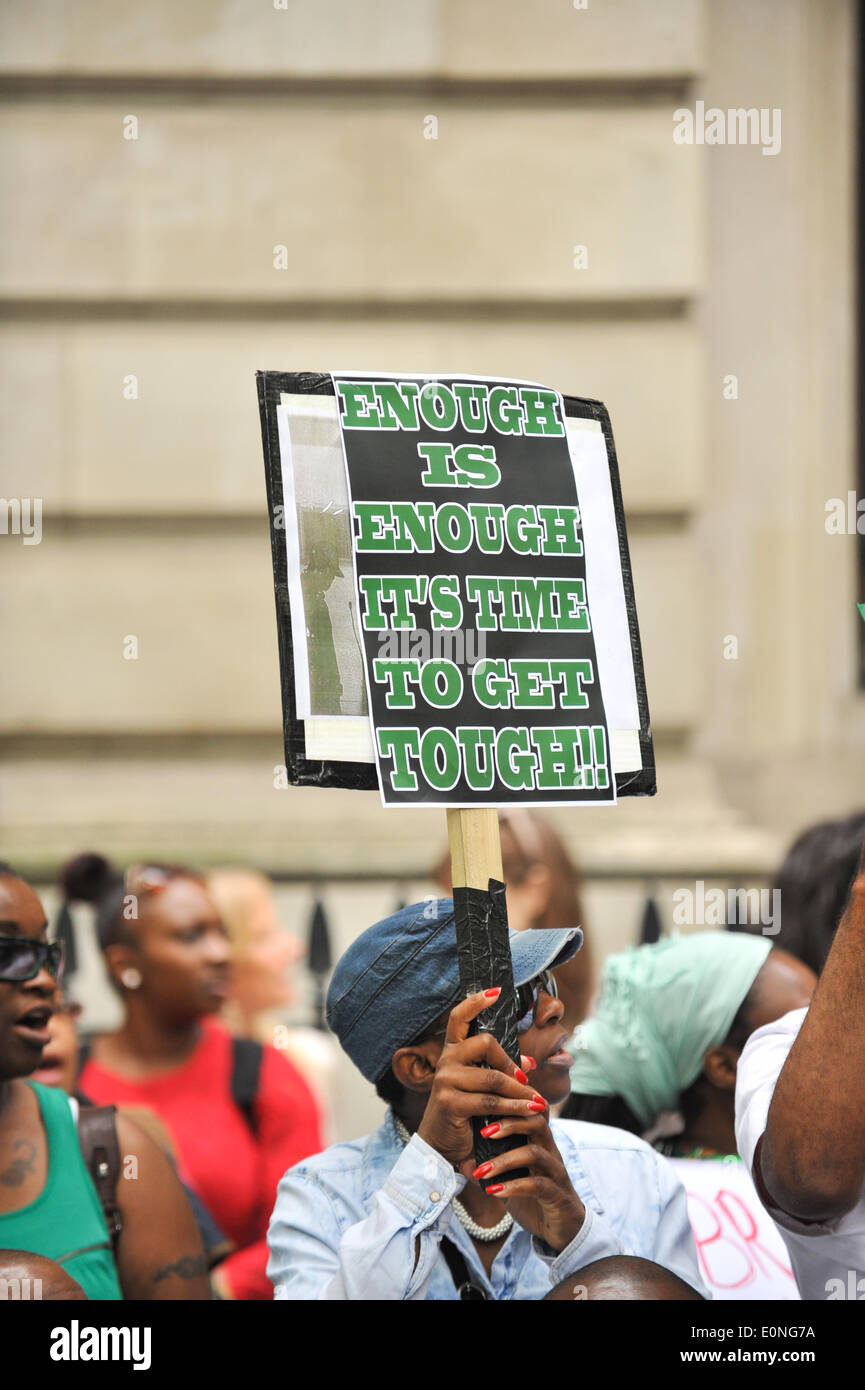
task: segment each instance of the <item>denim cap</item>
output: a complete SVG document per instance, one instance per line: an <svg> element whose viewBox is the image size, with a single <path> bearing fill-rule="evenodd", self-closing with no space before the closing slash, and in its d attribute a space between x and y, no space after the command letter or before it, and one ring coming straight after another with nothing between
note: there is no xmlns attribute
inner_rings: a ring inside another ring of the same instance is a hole
<svg viewBox="0 0 865 1390"><path fill-rule="evenodd" d="M327 994L326 1021L349 1057L367 1079L375 1084L390 1068L394 1052L417 1038L438 1016L461 1000L453 902L449 899L434 899L408 906L366 929L338 961ZM515 985L526 984L545 969L567 962L582 945L582 930L575 928L509 932Z"/></svg>

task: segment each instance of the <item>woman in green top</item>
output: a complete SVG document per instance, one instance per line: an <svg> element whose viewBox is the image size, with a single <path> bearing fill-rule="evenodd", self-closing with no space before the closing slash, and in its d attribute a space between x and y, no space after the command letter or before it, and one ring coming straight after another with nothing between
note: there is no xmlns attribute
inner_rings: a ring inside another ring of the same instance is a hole
<svg viewBox="0 0 865 1390"><path fill-rule="evenodd" d="M0 1249L34 1252L59 1263L91 1299L208 1299L209 1291L205 1260L195 1220L170 1161L152 1139L126 1117L117 1116L117 1131L123 1170L115 1192L123 1226L113 1253L101 1204L82 1157L70 1101L64 1092L22 1080L37 1067L49 1038L47 1027L60 966L59 949L46 943L47 922L39 897L6 865L0 864Z"/></svg>

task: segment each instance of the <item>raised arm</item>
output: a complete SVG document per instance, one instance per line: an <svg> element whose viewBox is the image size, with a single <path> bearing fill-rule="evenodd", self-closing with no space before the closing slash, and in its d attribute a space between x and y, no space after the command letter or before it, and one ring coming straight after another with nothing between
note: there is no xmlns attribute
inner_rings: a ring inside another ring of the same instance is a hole
<svg viewBox="0 0 865 1390"><path fill-rule="evenodd" d="M760 1175L771 1203L798 1220L824 1223L838 1220L858 1203L865 1185L865 848L850 897L807 1014L776 1082L759 1156Z"/></svg>

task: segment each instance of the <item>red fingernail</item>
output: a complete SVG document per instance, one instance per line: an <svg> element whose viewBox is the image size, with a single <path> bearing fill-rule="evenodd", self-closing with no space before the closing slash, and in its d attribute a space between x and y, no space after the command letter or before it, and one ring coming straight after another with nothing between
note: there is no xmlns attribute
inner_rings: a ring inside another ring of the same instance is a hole
<svg viewBox="0 0 865 1390"><path fill-rule="evenodd" d="M491 1137L500 1131L501 1126L498 1122L494 1122L480 1129L480 1132L483 1137L487 1138Z"/></svg>
<svg viewBox="0 0 865 1390"><path fill-rule="evenodd" d="M537 1069L537 1063L535 1059L529 1056L524 1056L522 1059L529 1070Z"/></svg>
<svg viewBox="0 0 865 1390"><path fill-rule="evenodd" d="M527 1108L530 1111L536 1113L542 1113L546 1108L546 1102L534 1100L528 1103Z"/></svg>
<svg viewBox="0 0 865 1390"><path fill-rule="evenodd" d="M491 999L497 998L501 992L501 987L496 987L492 988L486 989L483 992L485 997Z"/></svg>
<svg viewBox="0 0 865 1390"><path fill-rule="evenodd" d="M497 1183L498 1184L488 1185L485 1190L488 1195L497 1195L503 1191L503 1184Z"/></svg>
<svg viewBox="0 0 865 1390"><path fill-rule="evenodd" d="M485 1176L491 1172L493 1167L493 1162L487 1162L480 1165L473 1171L472 1176L475 1179L479 1179Z"/></svg>
<svg viewBox="0 0 865 1390"><path fill-rule="evenodd" d="M521 1084L526 1085L528 1080L526 1074L517 1066L514 1073L515 1079Z"/></svg>

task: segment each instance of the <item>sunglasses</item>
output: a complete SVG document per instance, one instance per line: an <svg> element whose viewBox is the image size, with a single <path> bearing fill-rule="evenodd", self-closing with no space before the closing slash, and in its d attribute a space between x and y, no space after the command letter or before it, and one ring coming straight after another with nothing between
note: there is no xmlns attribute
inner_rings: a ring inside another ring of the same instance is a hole
<svg viewBox="0 0 865 1390"><path fill-rule="evenodd" d="M545 992L554 999L558 999L558 988L552 970L545 970L531 980L516 988L516 994L518 1014L517 1033L524 1033L537 1022L537 1014L540 992ZM426 1031L413 1041L416 1043L446 1036L447 1024L433 1032Z"/></svg>
<svg viewBox="0 0 865 1390"><path fill-rule="evenodd" d="M545 970L533 979L517 987L516 992L518 1013L517 1032L524 1033L537 1022L539 998L541 991L555 999L558 998L558 989L552 970Z"/></svg>
<svg viewBox="0 0 865 1390"><path fill-rule="evenodd" d="M26 982L36 977L44 966L56 981L61 980L63 965L63 947L61 943L52 943L16 936L0 936L0 982Z"/></svg>

